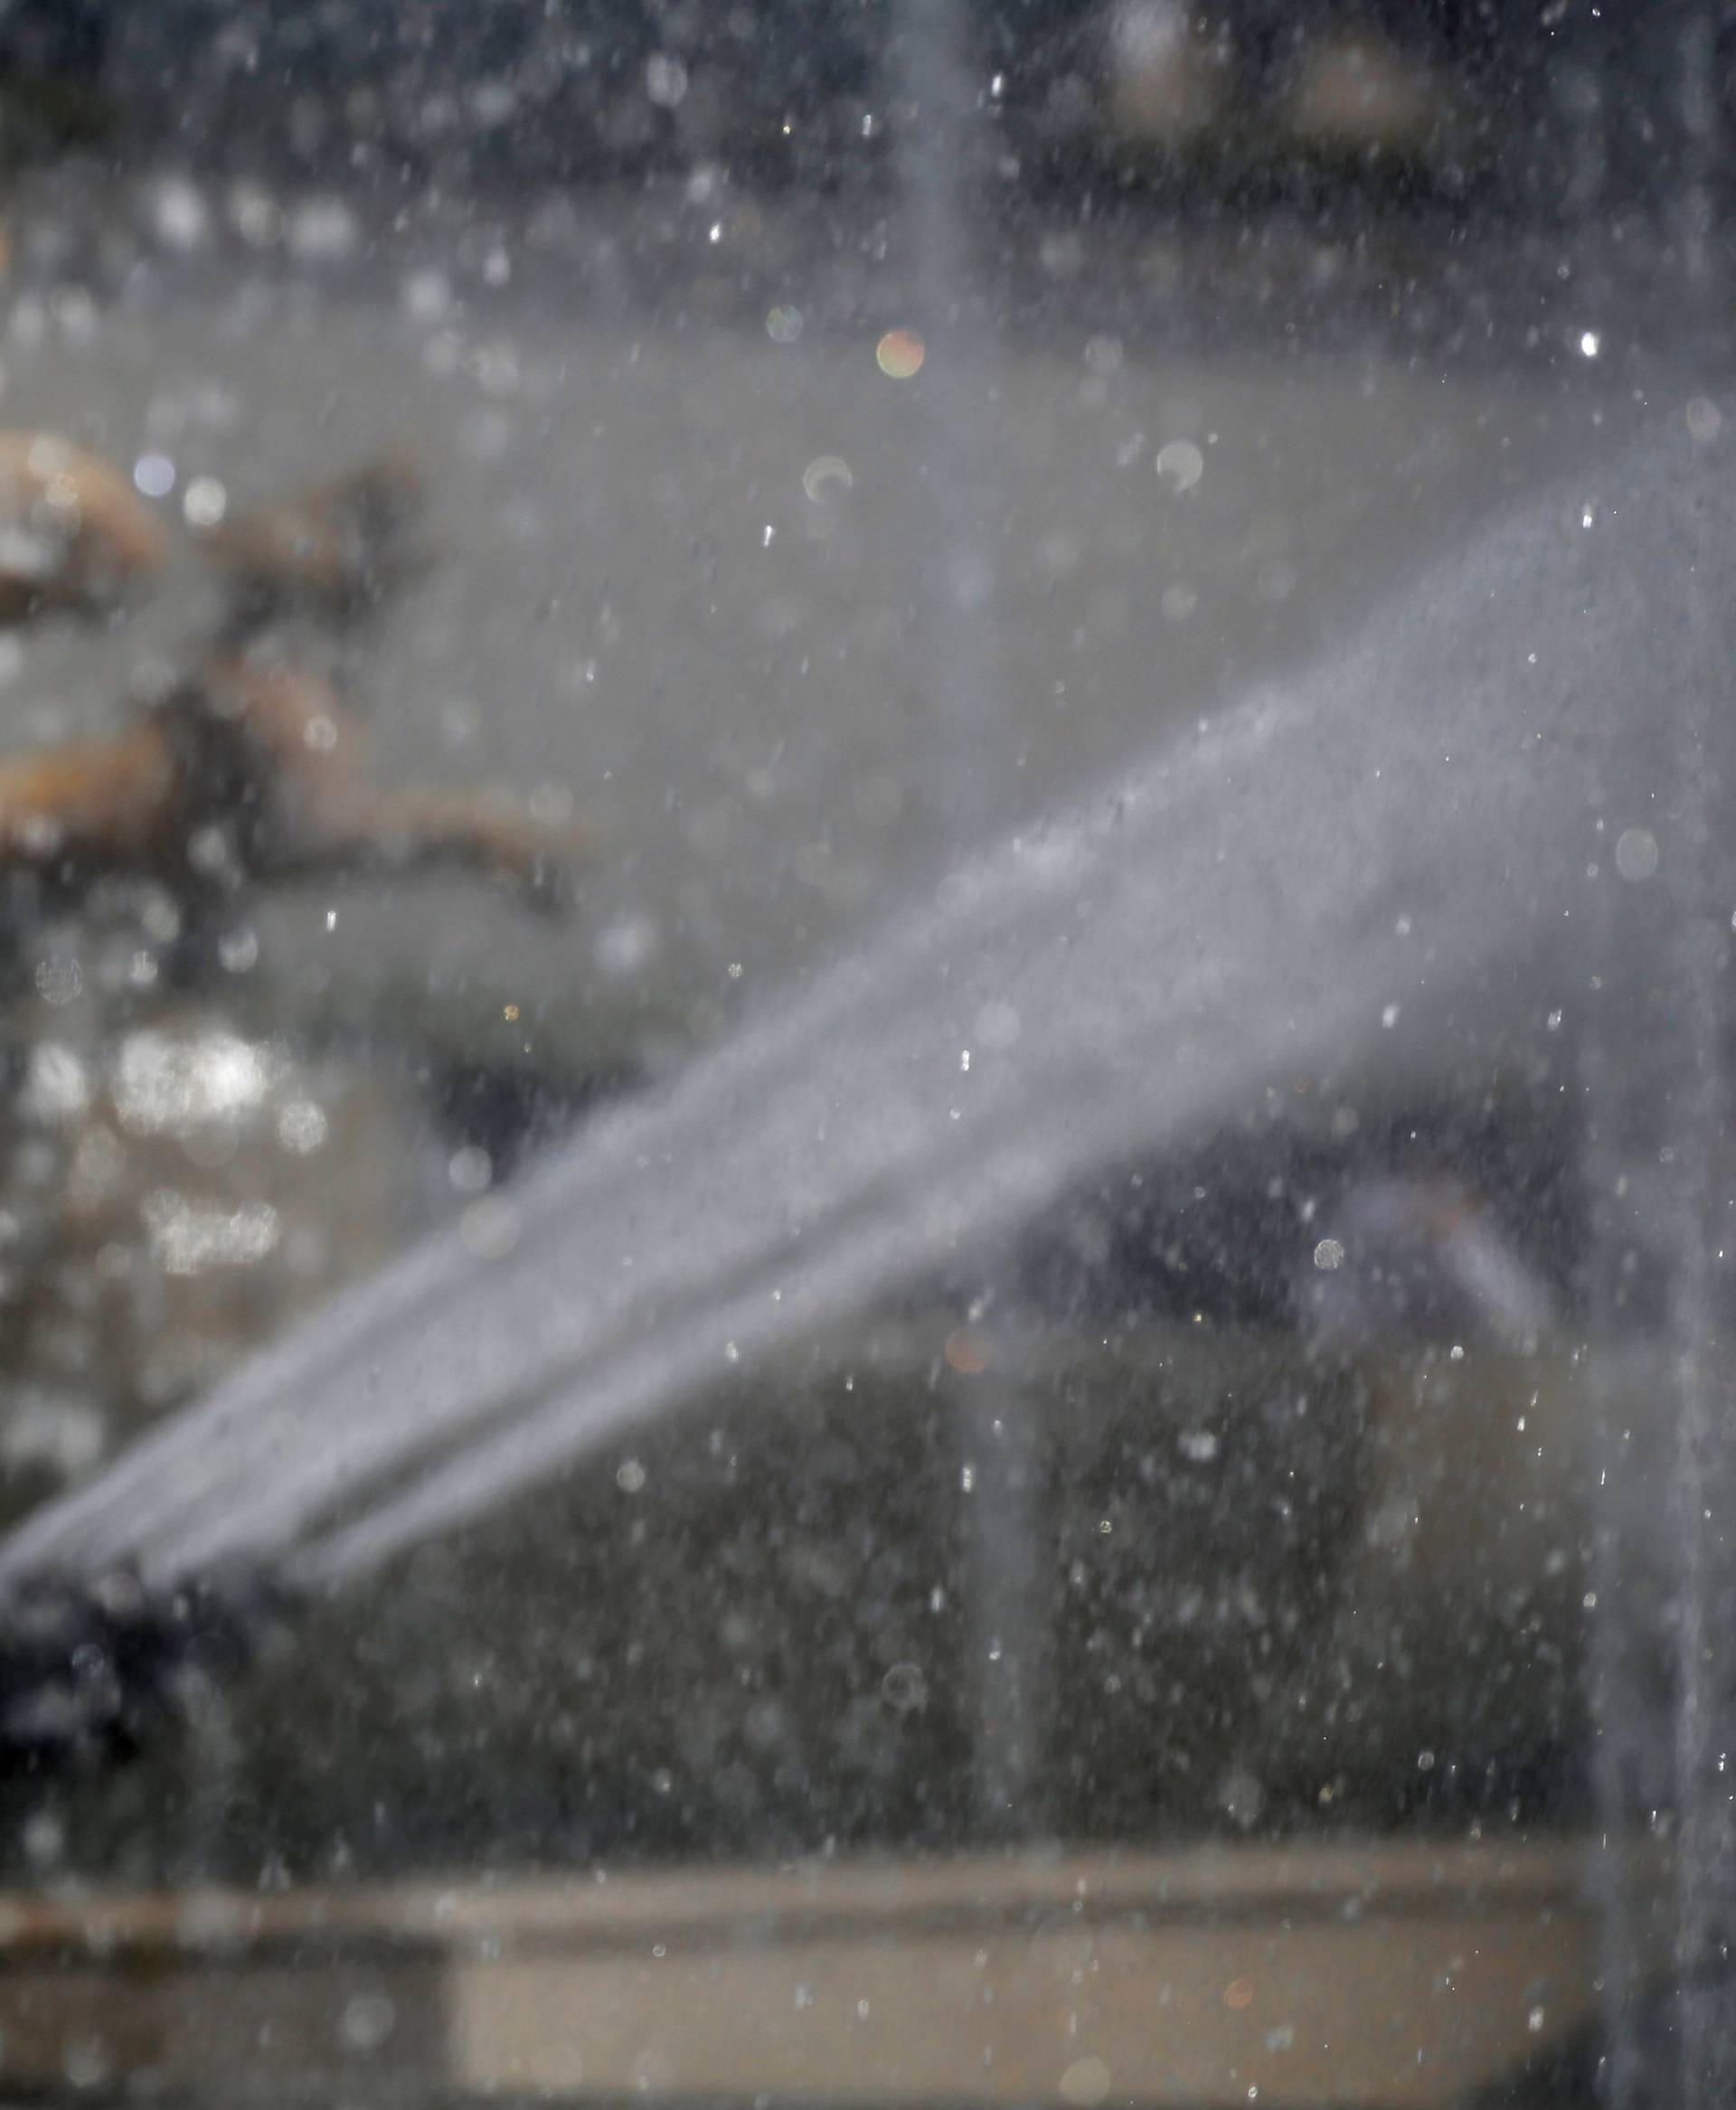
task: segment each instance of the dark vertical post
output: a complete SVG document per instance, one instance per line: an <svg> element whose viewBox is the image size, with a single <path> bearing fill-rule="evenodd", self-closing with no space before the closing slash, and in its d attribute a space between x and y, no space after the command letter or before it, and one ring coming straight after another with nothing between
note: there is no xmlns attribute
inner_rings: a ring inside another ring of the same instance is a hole
<svg viewBox="0 0 1736 2110"><path fill-rule="evenodd" d="M1602 1416L1600 1527L1593 1561L1593 1658L1608 1922L1605 1979L1609 2110L1665 2100L1694 2110L1736 2102L1736 1144L1731 1133L1731 910L1736 905L1731 742L1736 738L1736 638L1709 585L1691 600L1694 676L1683 692L1636 700L1627 722L1600 728L1609 769L1599 834L1605 914L1588 1060L1589 1183L1601 1246L1590 1286ZM1673 1822L1676 1851L1673 1945L1638 1924L1623 1849L1647 1826ZM1694 485L1730 473L1722 443L1692 468L1669 526L1688 577L1716 578ZM1675 1435L1672 1455L1637 1455L1626 1426L1639 1386L1665 1389ZM1664 1638L1650 1625L1638 1572L1647 1560L1668 1579L1668 1665L1655 1661ZM1652 1312L1627 1305L1628 1286L1649 1274L1656 1287ZM1674 2024L1667 2036L1640 2021L1666 1989ZM1658 1718L1666 1686L1674 1685L1673 1735L1661 1735ZM1656 1985L1666 1956L1673 1984Z"/></svg>
<svg viewBox="0 0 1736 2110"><path fill-rule="evenodd" d="M1587 1561L1587 1653L1593 1746L1591 1773L1600 1822L1590 1870L1600 1914L1601 2101L1605 2110L1632 2110L1640 2102L1651 2056L1642 2022L1646 1972L1656 1946L1644 1922L1645 1900L1637 1896L1635 1843L1673 1797L1674 1749L1656 1724L1659 1691L1652 1669L1640 1584L1646 1539L1666 1511L1670 1461L1632 1440L1631 1408L1634 1369L1658 1353L1655 1314L1645 1311L1643 1257L1654 1242L1642 1199L1649 1192L1644 1168L1656 1154L1657 1079L1628 1070L1610 1021L1627 994L1614 965L1624 936L1619 915L1609 913L1595 952L1605 966L1590 995L1580 1079L1585 1117L1581 1180L1591 1230L1584 1281L1590 1397L1596 1421L1593 1533Z"/></svg>
<svg viewBox="0 0 1736 2110"><path fill-rule="evenodd" d="M1005 738L999 634L992 339L977 282L978 262L970 234L983 177L985 88L973 71L969 27L961 0L898 0L890 84L895 96L897 164L913 323L929 349L911 408L923 509L911 540L920 565L919 671L929 700L921 738L929 788L956 852L976 847L994 821L1013 764ZM1024 1833L1040 1824L1038 1729L1045 1599L1040 1558L1033 1404L992 1365L963 1380L955 1427L963 1527L959 1539L974 1749L975 1823L991 1837ZM960 1020L960 1088L967 1091L969 1021Z"/></svg>
<svg viewBox="0 0 1736 2110"><path fill-rule="evenodd" d="M1682 849L1673 883L1676 931L1668 963L1674 987L1675 1060L1668 1135L1660 1151L1676 1201L1671 1318L1677 1430L1671 1517L1681 1563L1676 1606L1678 1873L1676 1992L1684 2110L1736 2102L1736 1983L1731 1974L1736 1931L1736 1158L1732 1154L1731 1075L1733 804L1731 613L1714 603L1710 580L1718 575L1691 489L1684 560L1706 584L1693 603L1704 680L1699 692L1676 699ZM1683 0L1664 14L1659 58L1673 68L1667 108L1675 121L1674 184L1665 224L1682 271L1685 309L1694 323L1714 320L1719 283L1713 187L1721 111L1715 77L1717 15L1705 0ZM1730 475L1724 445L1704 462L1705 476Z"/></svg>
<svg viewBox="0 0 1736 2110"><path fill-rule="evenodd" d="M1732 1981L1732 1943L1736 1941L1736 1164L1732 1163L1728 1066L1731 1021L1730 862L1722 846L1730 841L1731 637L1722 610L1703 609L1709 673L1703 695L1682 701L1684 861L1675 889L1678 927L1670 958L1676 1060L1660 1161L1675 1191L1669 1346L1677 1427L1671 1520L1681 1561L1676 1595L1678 1916L1675 1964L1684 2110L1705 2110L1736 2102L1736 1981Z"/></svg>
<svg viewBox="0 0 1736 2110"><path fill-rule="evenodd" d="M1044 1717L1048 1622L1052 1613L1051 1568L1044 1558L1037 1401L992 1370L971 1380L958 1419L963 1504L964 1628L969 1657L974 1720L973 1814L976 1827L989 1837L1026 1837L1043 1829L1045 1804L1040 1728Z"/></svg>
<svg viewBox="0 0 1736 2110"><path fill-rule="evenodd" d="M1710 400L1678 403L1695 438L1665 516L1649 525L1687 586L1686 626L1685 675L1655 693L1615 696L1589 732L1603 768L1589 854L1599 881L1587 899L1601 919L1586 1002L1586 1182L1595 1237L1587 1297L1599 1443L1590 1644L1604 1879L1606 2070L1602 2100L1613 2110L1665 2102L1697 2110L1736 2102L1736 1107L1730 1063L1736 1028L1732 918L1736 904L1736 624L1713 583L1729 577L1708 496L1731 473L1731 438ZM1628 1850L1651 1832L1675 1840L1673 1926L1660 1926L1631 1886ZM1646 1443L1646 1400L1666 1402L1672 1444Z"/></svg>

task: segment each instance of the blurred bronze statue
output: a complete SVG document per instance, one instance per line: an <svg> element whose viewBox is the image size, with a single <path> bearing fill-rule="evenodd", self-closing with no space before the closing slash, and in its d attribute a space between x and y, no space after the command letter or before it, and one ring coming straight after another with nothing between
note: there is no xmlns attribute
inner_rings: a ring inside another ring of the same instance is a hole
<svg viewBox="0 0 1736 2110"><path fill-rule="evenodd" d="M59 608L95 613L127 592L154 582L166 566L170 546L165 528L119 471L99 457L51 433L0 431L0 622L14 624Z"/></svg>
<svg viewBox="0 0 1736 2110"><path fill-rule="evenodd" d="M225 582L229 609L220 635L188 675L118 733L0 760L0 863L32 867L60 889L122 871L143 871L184 887L214 836L242 878L271 879L314 871L465 866L515 885L542 905L558 900L564 874L585 844L578 830L541 824L514 801L470 789L382 788L372 778L367 730L324 674L287 655L267 632L278 616L306 612L340 624L377 605L426 561L415 532L422 505L421 478L406 453L397 449L350 474L198 535L195 546ZM170 554L165 530L117 470L89 452L48 434L0 433L0 620L16 624L55 610L98 616L160 577Z"/></svg>
<svg viewBox="0 0 1736 2110"><path fill-rule="evenodd" d="M303 609L342 620L376 604L426 567L428 557L417 533L425 503L421 474L407 448L397 445L359 468L284 500L234 516L201 533L201 551L231 585L236 620L243 626L281 612Z"/></svg>

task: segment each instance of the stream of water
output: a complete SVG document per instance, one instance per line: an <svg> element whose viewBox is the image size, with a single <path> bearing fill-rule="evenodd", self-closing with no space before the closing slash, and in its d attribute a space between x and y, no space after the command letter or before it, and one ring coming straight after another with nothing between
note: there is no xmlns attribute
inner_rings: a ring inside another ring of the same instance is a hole
<svg viewBox="0 0 1736 2110"><path fill-rule="evenodd" d="M986 850L803 991L764 1010L669 1088L597 1122L562 1156L256 1360L86 1485L36 1514L0 1550L0 1578L133 1559L161 1580L233 1559L274 1561L304 1584L334 1582L502 1501L624 1428L676 1410L716 1371L933 1275L1121 1155L1188 1138L1298 1082L1409 1064L1475 1074L1523 1060L1550 1013L1580 998L1593 966L1573 944L1597 887L1625 887L1673 851L1631 776L1606 785L1594 700L1666 695L1702 677L1694 606L1708 582L1675 561L1681 510L1700 499L1696 448L1684 433L1539 499L1422 579L1343 653L1197 728L1080 808Z"/></svg>

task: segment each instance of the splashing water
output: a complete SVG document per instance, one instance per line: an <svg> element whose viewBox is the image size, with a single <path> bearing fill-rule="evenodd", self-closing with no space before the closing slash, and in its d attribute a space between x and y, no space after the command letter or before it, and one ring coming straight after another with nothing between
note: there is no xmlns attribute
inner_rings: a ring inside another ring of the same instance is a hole
<svg viewBox="0 0 1736 2110"><path fill-rule="evenodd" d="M1705 676L1691 606L1708 582L1672 561L1683 513L1699 495L1682 455L1661 447L1604 476L1601 535L1572 534L1585 491L1542 500L1427 577L1344 654L1245 701L1083 806L976 857L798 997L772 1007L666 1090L604 1118L514 1194L491 1198L488 1233L434 1240L258 1360L0 1546L0 1585L47 1566L88 1571L127 1559L165 1581L233 1559L272 1561L298 1584L332 1584L499 1502L625 1429L675 1411L726 1363L834 1321L984 1243L1122 1154L1190 1137L1275 1088L1364 1060L1486 1069L1504 1058L1537 989L1574 985L1589 965L1571 947L1595 888L1627 884L1598 852L1605 773L1590 701L1668 697ZM1381 1023L1400 998L1409 1037Z"/></svg>

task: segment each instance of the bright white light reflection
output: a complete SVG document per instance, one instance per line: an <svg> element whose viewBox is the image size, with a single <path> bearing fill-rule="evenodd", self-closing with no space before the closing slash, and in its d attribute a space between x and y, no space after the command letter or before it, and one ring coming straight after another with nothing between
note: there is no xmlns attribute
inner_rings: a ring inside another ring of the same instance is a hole
<svg viewBox="0 0 1736 2110"><path fill-rule="evenodd" d="M259 1107L271 1088L277 1065L267 1049L218 1030L184 1041L154 1031L140 1031L124 1039L116 1064L113 1091L117 1112L124 1126L136 1133L176 1133L212 1122L236 1119Z"/></svg>
<svg viewBox="0 0 1736 2110"><path fill-rule="evenodd" d="M186 1277L217 1266L254 1266L269 1255L278 1243L279 1228L277 1211L267 1203L250 1203L231 1210L191 1202L184 1194L165 1188L147 1196L142 1209L154 1258L167 1275Z"/></svg>

